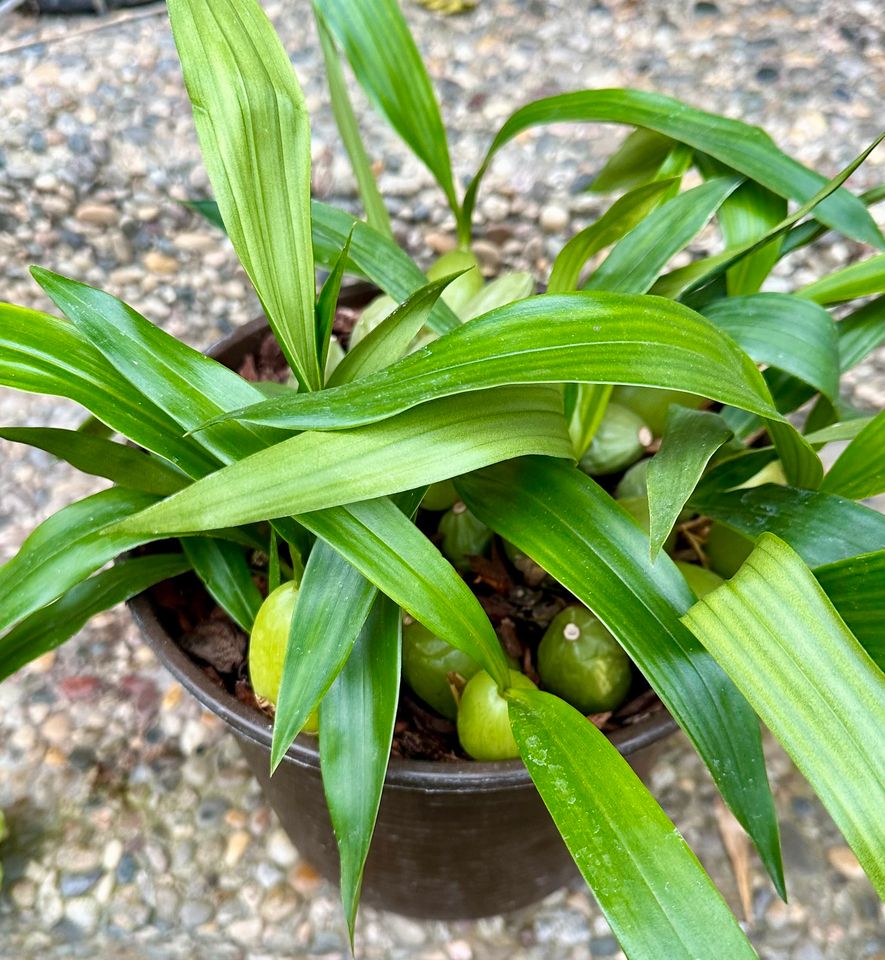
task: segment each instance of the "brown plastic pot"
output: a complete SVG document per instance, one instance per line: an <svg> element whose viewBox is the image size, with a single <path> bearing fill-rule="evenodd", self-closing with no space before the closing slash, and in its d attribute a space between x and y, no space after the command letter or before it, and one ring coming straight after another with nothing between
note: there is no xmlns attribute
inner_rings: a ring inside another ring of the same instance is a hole
<svg viewBox="0 0 885 960"><path fill-rule="evenodd" d="M391 758L364 880L362 902L409 916L442 919L468 919L506 912L531 904L576 878L577 871L522 762L423 762ZM272 727L268 717L238 700L216 684L181 650L159 621L148 594L142 594L129 604L148 644L173 675L206 707L229 725L276 815L301 854L327 879L338 882L338 855L322 788L317 738L299 735L273 777L269 776ZM646 780L662 740L676 729L675 722L662 710L646 720L615 733L611 739L641 778ZM239 329L211 350L210 354L233 368L259 345L268 328L262 318ZM366 302L366 287L344 292L342 302L356 307Z"/></svg>

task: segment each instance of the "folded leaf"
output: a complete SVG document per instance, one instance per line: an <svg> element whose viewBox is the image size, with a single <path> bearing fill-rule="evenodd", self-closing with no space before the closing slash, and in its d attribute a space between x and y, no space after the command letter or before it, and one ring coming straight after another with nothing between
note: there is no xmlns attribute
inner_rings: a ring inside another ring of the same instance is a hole
<svg viewBox="0 0 885 960"><path fill-rule="evenodd" d="M766 530L785 540L809 566L816 567L880 549L885 541L885 516L851 500L821 492L768 484L759 487L722 493L701 491L691 501L693 507L754 540Z"/></svg>
<svg viewBox="0 0 885 960"><path fill-rule="evenodd" d="M679 304L657 298L602 292L536 296L495 310L466 324L373 376L317 394L276 398L229 414L245 421L283 426L293 429L333 429L374 422L435 398L506 384L552 382L626 383L674 388L719 400L767 416L778 417L759 373L752 361L706 319Z"/></svg>
<svg viewBox="0 0 885 960"><path fill-rule="evenodd" d="M158 458L147 455L138 449L78 430L47 428L0 428L0 438L13 442L24 443L45 451L71 464L82 472L111 480L117 485L144 492L165 495L180 489L188 482L185 477Z"/></svg>
<svg viewBox="0 0 885 960"><path fill-rule="evenodd" d="M251 631L255 617L261 605L262 597L252 578L252 573L241 546L228 541L202 537L188 537L181 540L182 547L188 561L210 594L235 622L247 633Z"/></svg>
<svg viewBox="0 0 885 960"><path fill-rule="evenodd" d="M665 553L651 563L647 536L628 513L587 476L563 462L530 456L456 479L456 487L472 513L544 568L593 612L619 641L696 747L727 803L752 837L778 890L784 892L777 824L765 770L758 725L745 699L679 621L679 616L689 608L694 599L681 573Z"/></svg>
<svg viewBox="0 0 885 960"><path fill-rule="evenodd" d="M428 321L431 312L442 293L454 277L448 276L432 282L421 288L396 309L354 346L349 350L327 382L330 387L354 381L383 369L402 357L415 337Z"/></svg>
<svg viewBox="0 0 885 960"><path fill-rule="evenodd" d="M659 451L649 462L647 476L650 526L649 541L651 559L655 559L692 494L713 454L732 436L732 432L720 417L712 413L689 409L673 403L669 408Z"/></svg>
<svg viewBox="0 0 885 960"><path fill-rule="evenodd" d="M13 674L28 662L57 647L73 636L97 613L110 609L140 593L155 584L185 572L189 567L187 560L179 554L155 554L120 562L67 590L54 602L36 611L20 622L0 639L0 681Z"/></svg>
<svg viewBox="0 0 885 960"><path fill-rule="evenodd" d="M885 730L885 678L854 638L801 558L777 536L765 534L735 577L710 593L684 616L683 621L724 667L821 798L881 896L885 897L885 760L880 740L869 732Z"/></svg>
<svg viewBox="0 0 885 960"><path fill-rule="evenodd" d="M652 131L640 128L629 133L615 152L611 154L588 188L594 192L610 192L630 190L643 186L652 181L662 179L661 171L678 145L675 141Z"/></svg>
<svg viewBox="0 0 885 960"><path fill-rule="evenodd" d="M827 474L821 486L822 491L853 499L863 499L885 493L885 410L865 426L840 455Z"/></svg>
<svg viewBox="0 0 885 960"><path fill-rule="evenodd" d="M320 750L323 784L340 856L341 896L352 943L363 872L376 820L391 749L400 685L401 615L398 605L381 595L376 601L346 663L320 705Z"/></svg>
<svg viewBox="0 0 885 960"><path fill-rule="evenodd" d="M327 544L318 541L311 550L300 586L287 643L276 707L271 754L271 770L277 769L292 742L335 679L347 659L377 595L377 589Z"/></svg>
<svg viewBox="0 0 885 960"><path fill-rule="evenodd" d="M445 131L437 102L423 61L396 0L372 0L368 3L349 0L314 0L314 7L346 53L355 75L373 104L432 173L445 193L453 212L458 216L460 209L455 192Z"/></svg>
<svg viewBox="0 0 885 960"><path fill-rule="evenodd" d="M256 0L170 0L169 15L207 171L225 227L240 260L253 283L285 357L303 385L316 390L323 384L317 357L314 318L315 281L310 224L310 124L303 95L287 55L271 23Z"/></svg>
<svg viewBox="0 0 885 960"><path fill-rule="evenodd" d="M881 254L843 268L804 287L797 291L797 296L804 297L821 304L829 304L885 292L885 254Z"/></svg>
<svg viewBox="0 0 885 960"><path fill-rule="evenodd" d="M602 89L572 92L538 100L517 110L499 130L465 196L464 205L465 218L471 216L480 182L493 157L501 147L526 129L540 124L572 122L620 123L655 131L709 155L781 196L803 202L812 197L826 182L824 178L781 152L761 129L697 109L667 96L631 89ZM885 241L862 202L846 190L840 190L821 204L815 216L828 225L854 238L880 248L885 247Z"/></svg>
<svg viewBox="0 0 885 960"><path fill-rule="evenodd" d="M678 195L650 212L616 245L607 258L590 276L584 284L584 289L604 290L628 293L645 293L650 289L660 272L671 258L689 244L723 202L737 187L741 181L739 177L722 177L710 181Z"/></svg>
<svg viewBox="0 0 885 960"><path fill-rule="evenodd" d="M642 185L616 200L604 214L569 240L561 250L555 259L548 284L548 293L568 292L578 289L580 274L588 260L596 253L620 239L637 225L668 196L674 187L678 188L678 178L671 178Z"/></svg>
<svg viewBox="0 0 885 960"><path fill-rule="evenodd" d="M786 218L788 210L786 200L757 183L751 180L740 185L723 203L719 210L718 220L722 230L726 248L740 247L760 238ZM757 293L778 259L783 239L779 237L766 246L741 260L728 270L726 277L727 291L730 297ZM721 175L723 170L719 169L716 174Z"/></svg>
<svg viewBox="0 0 885 960"><path fill-rule="evenodd" d="M566 702L544 692L515 689L507 692L511 724L524 761L563 838L626 954L633 960L689 960L709 956L711 943L715 941L717 955L734 960L757 957L730 911L691 850L637 776L602 733Z"/></svg>
<svg viewBox="0 0 885 960"><path fill-rule="evenodd" d="M549 387L508 387L486 392L481 396L459 395L421 406L384 421L348 431L303 433L242 459L197 482L125 523L125 530L155 533L186 533L311 511L390 494L452 477L498 461L530 453L572 458L559 391Z"/></svg>
<svg viewBox="0 0 885 960"><path fill-rule="evenodd" d="M108 529L116 522L138 512L157 501L155 496L121 488L111 488L71 504L43 521L26 539L16 555L0 568L0 632L54 600L119 554L144 542L148 538L131 532L108 533Z"/></svg>
<svg viewBox="0 0 885 960"><path fill-rule="evenodd" d="M329 347L344 273L348 259L352 235L349 235L319 293L315 309L317 347L320 366L325 374L329 351Z"/></svg>
<svg viewBox="0 0 885 960"><path fill-rule="evenodd" d="M760 293L748 296L730 297L714 301L702 311L718 327L730 335L757 362L767 364L799 378L831 399L838 397L839 357L837 328L828 312L814 303L792 296L776 293Z"/></svg>
<svg viewBox="0 0 885 960"><path fill-rule="evenodd" d="M885 549L815 568L812 572L846 624L880 669L885 673Z"/></svg>

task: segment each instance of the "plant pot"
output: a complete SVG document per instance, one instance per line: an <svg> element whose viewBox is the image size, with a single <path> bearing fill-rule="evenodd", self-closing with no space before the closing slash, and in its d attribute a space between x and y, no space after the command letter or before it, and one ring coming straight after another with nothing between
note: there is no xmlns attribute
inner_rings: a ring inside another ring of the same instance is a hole
<svg viewBox="0 0 885 960"><path fill-rule="evenodd" d="M529 905L576 878L576 867L520 760L489 763L413 761L391 758L363 884L362 902L416 918L465 919L501 913ZM323 793L317 738L299 735L272 779L269 774L272 724L264 714L244 704L213 682L180 648L159 621L150 597L144 593L129 604L148 644L174 676L206 707L229 725L268 800L300 853L327 879L338 882L338 854ZM646 780L662 740L677 728L667 712L661 711L612 735L612 741L642 779ZM234 369L259 344L268 331L262 318L239 329L208 352ZM357 308L372 294L363 286L343 292L341 303Z"/></svg>

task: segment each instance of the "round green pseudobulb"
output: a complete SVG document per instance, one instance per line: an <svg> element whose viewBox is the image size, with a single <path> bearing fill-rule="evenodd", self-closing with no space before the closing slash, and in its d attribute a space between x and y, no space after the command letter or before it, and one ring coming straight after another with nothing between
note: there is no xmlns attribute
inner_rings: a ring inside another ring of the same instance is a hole
<svg viewBox="0 0 885 960"><path fill-rule="evenodd" d="M530 557L509 541L502 539L504 552L510 562L521 575L528 586L537 587L546 580L551 579L545 570Z"/></svg>
<svg viewBox="0 0 885 960"><path fill-rule="evenodd" d="M447 643L416 620L404 625L402 639L402 661L404 678L413 691L423 700L445 717L454 720L457 714L457 706L449 682L449 674L459 674L466 682L479 670L479 666L469 655Z"/></svg>
<svg viewBox="0 0 885 960"><path fill-rule="evenodd" d="M492 531L471 513L463 502L459 501L441 517L438 529L442 537L441 548L443 553L458 570L467 571L471 570L470 557L482 555L487 548L492 538Z"/></svg>
<svg viewBox="0 0 885 960"><path fill-rule="evenodd" d="M421 502L421 508L432 511L442 511L450 509L458 499L457 493L452 480L443 480L429 486Z"/></svg>
<svg viewBox="0 0 885 960"><path fill-rule="evenodd" d="M698 409L706 403L705 399L696 395L674 390L626 385L616 385L612 393L612 401L627 407L638 414L656 436L662 436L668 410L671 404L676 403L692 409Z"/></svg>
<svg viewBox="0 0 885 960"><path fill-rule="evenodd" d="M704 548L706 556L713 570L720 575L731 579L752 551L753 547L752 542L741 534L722 524L714 523L711 527Z"/></svg>
<svg viewBox="0 0 885 960"><path fill-rule="evenodd" d="M462 694L457 716L457 731L462 748L474 759L480 761L491 761L515 758L520 754L510 727L507 702L498 692L496 683L486 671L478 671L468 683ZM531 689L537 689L528 677L516 670L510 670L510 683L512 687Z"/></svg>
<svg viewBox="0 0 885 960"><path fill-rule="evenodd" d="M276 705L278 697L290 627L299 591L292 580L282 584L267 597L260 608L254 622L250 639L248 661L250 678L255 695ZM303 732L315 733L318 728L318 714L314 709L303 728Z"/></svg>
<svg viewBox="0 0 885 960"><path fill-rule="evenodd" d="M615 709L623 700L631 684L632 674L629 658L614 638L595 616L583 606L569 606L559 613L550 624L538 648L538 671L545 688L565 699L584 714L598 713Z"/></svg>
<svg viewBox="0 0 885 960"><path fill-rule="evenodd" d="M465 308L481 289L484 283L478 260L471 251L456 249L441 256L427 271L426 276L431 282L461 271L467 271L450 283L441 294L441 298L460 319Z"/></svg>
<svg viewBox="0 0 885 960"><path fill-rule="evenodd" d="M677 561L677 566L697 598L701 599L724 582L723 578L713 571L696 564Z"/></svg>
<svg viewBox="0 0 885 960"><path fill-rule="evenodd" d="M652 458L645 458L636 463L627 470L615 489L615 497L619 500L630 498L647 498L648 494L647 479L648 467Z"/></svg>
<svg viewBox="0 0 885 960"><path fill-rule="evenodd" d="M470 300L459 314L462 321L466 322L502 306L524 299L532 294L535 288L534 278L526 272L508 272L500 275L486 285Z"/></svg>
<svg viewBox="0 0 885 960"><path fill-rule="evenodd" d="M610 403L588 449L581 458L579 466L587 474L597 476L613 473L626 468L641 457L645 449L653 440L652 434L640 416L627 408L618 404Z"/></svg>

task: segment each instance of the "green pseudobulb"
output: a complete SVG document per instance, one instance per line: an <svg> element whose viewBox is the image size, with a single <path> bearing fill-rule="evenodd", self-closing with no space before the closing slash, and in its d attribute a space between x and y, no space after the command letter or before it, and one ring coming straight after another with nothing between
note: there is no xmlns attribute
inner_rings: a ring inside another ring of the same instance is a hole
<svg viewBox="0 0 885 960"><path fill-rule="evenodd" d="M616 385L612 393L612 401L629 408L641 417L656 437L662 436L669 407L675 403L693 409L698 409L707 402L705 398L675 390L627 385Z"/></svg>
<svg viewBox="0 0 885 960"><path fill-rule="evenodd" d="M250 639L248 661L250 678L255 695L276 705L282 676L284 659L293 615L298 596L298 589L292 580L282 584L266 598L256 616ZM303 732L313 733L318 730L318 714L314 709L303 728Z"/></svg>
<svg viewBox="0 0 885 960"><path fill-rule="evenodd" d="M623 702L632 681L632 671L629 658L611 634L593 614L584 607L574 605L564 609L553 619L544 635L538 650L538 671L545 688L561 697L586 715L613 710Z"/></svg>
<svg viewBox="0 0 885 960"><path fill-rule="evenodd" d="M645 449L652 441L652 434L641 417L629 409L618 404L610 403L588 449L581 458L579 465L584 472L593 476L600 476L614 473L631 465L641 457Z"/></svg>
<svg viewBox="0 0 885 960"><path fill-rule="evenodd" d="M457 715L457 731L462 748L474 759L480 761L491 761L511 759L520 755L510 727L507 701L499 693L495 682L487 672L481 670L474 675L463 691ZM528 689L536 689L531 680L520 672L510 669L510 686Z"/></svg>
<svg viewBox="0 0 885 960"><path fill-rule="evenodd" d="M439 523L439 532L441 536L441 548L443 553L457 569L465 572L471 570L470 557L484 554L492 539L492 531L471 513L463 502L458 501L444 514Z"/></svg>
<svg viewBox="0 0 885 960"><path fill-rule="evenodd" d="M416 620L404 625L402 639L402 661L404 678L413 691L423 700L444 716L452 720L457 717L457 705L450 686L449 675L457 675L467 682L479 669L479 665L467 654L438 637Z"/></svg>

